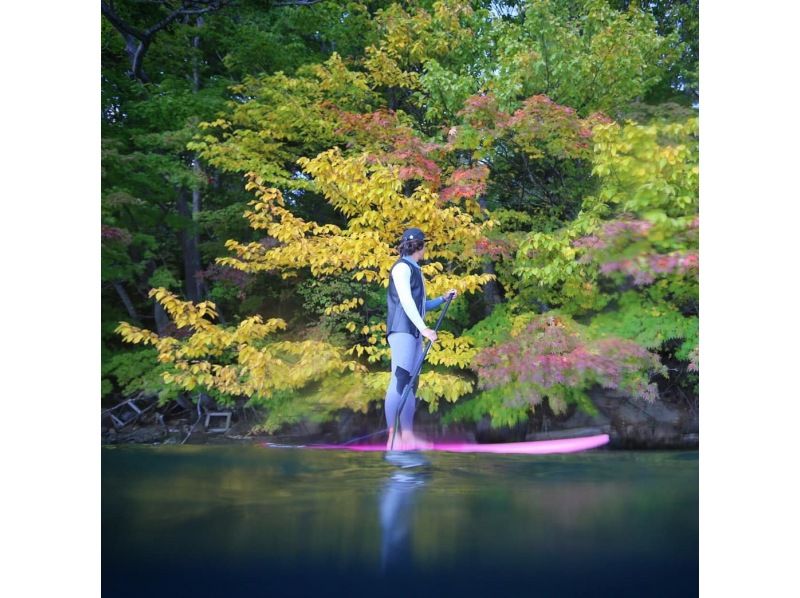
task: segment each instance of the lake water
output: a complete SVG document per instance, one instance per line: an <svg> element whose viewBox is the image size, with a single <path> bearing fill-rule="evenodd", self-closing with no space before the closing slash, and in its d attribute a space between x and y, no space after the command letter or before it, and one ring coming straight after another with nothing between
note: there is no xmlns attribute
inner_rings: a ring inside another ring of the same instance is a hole
<svg viewBox="0 0 800 598"><path fill-rule="evenodd" d="M259 446L104 447L102 451L102 587L104 598L123 596L171 597L270 596L598 596L697 596L698 580L698 456L696 452L621 452L605 450L554 456L426 454L427 464L389 463L382 453L357 453L267 448Z"/></svg>

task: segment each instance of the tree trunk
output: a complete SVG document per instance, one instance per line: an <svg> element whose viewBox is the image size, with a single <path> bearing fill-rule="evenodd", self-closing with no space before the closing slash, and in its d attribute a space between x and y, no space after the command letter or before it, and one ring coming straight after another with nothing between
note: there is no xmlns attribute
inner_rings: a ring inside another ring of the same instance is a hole
<svg viewBox="0 0 800 598"><path fill-rule="evenodd" d="M194 50L193 57L192 84L193 92L196 93L199 91L201 85L200 72L200 37L199 33L192 38L192 46ZM201 15L195 19L195 25L198 30L204 25L204 20Z"/></svg>
<svg viewBox="0 0 800 598"><path fill-rule="evenodd" d="M484 307L486 316L490 315L493 310L495 305L503 303L503 295L500 286L495 279L488 282L484 287L483 294L485 306ZM496 274L493 262L489 259L486 259L483 263L483 272L487 274Z"/></svg>
<svg viewBox="0 0 800 598"><path fill-rule="evenodd" d="M203 295L202 283L198 277L201 267L198 233L196 225L201 207L201 193L199 183L202 172L197 156L193 155L191 160L193 172L197 175L198 181L193 184L191 192L191 206L188 205L187 195L183 189L179 190L178 212L187 219L191 221L191 226L182 230L181 237L184 260L184 276L185 290L188 300L195 302L200 301ZM197 93L201 87L199 48L200 44L200 35L195 35L192 39L192 46L194 50L192 73L191 79L193 92ZM199 29L203 24L203 17L198 17L195 24Z"/></svg>
<svg viewBox="0 0 800 598"><path fill-rule="evenodd" d="M163 307L153 298L154 306L154 316L156 327L156 331L159 336L163 336L170 322L170 320Z"/></svg>
<svg viewBox="0 0 800 598"><path fill-rule="evenodd" d="M198 239L195 223L195 215L188 202L188 195L185 189L178 190L177 211L189 224L181 230L180 238L183 251L184 273L184 287L187 298L193 302L201 300L201 291L200 282L197 276L201 269Z"/></svg>
<svg viewBox="0 0 800 598"><path fill-rule="evenodd" d="M199 220L199 216L201 209L201 191L198 181L195 185L192 191L192 202L191 211L192 221L196 224ZM199 231L193 227L194 240L193 241L197 251L197 270L201 270L201 262L199 252ZM198 179L204 176L198 157L195 155L192 161L193 170ZM209 293L205 283L204 279L197 279L198 297L204 297Z"/></svg>
<svg viewBox="0 0 800 598"><path fill-rule="evenodd" d="M134 324L139 327L141 327L141 321L135 308L130 298L121 282L115 281L113 285Z"/></svg>
<svg viewBox="0 0 800 598"><path fill-rule="evenodd" d="M493 310L496 305L503 302L503 295L500 286L495 279L490 281L484 286L483 293L485 314L488 316ZM489 274L496 275L494 265L490 258L484 260L482 267L485 274ZM478 203L482 210L486 210L486 201L484 196L478 197Z"/></svg>
<svg viewBox="0 0 800 598"><path fill-rule="evenodd" d="M130 44L126 44L126 48L131 58L131 73L132 77L148 84L150 81L143 68L143 60L148 48L149 48L150 42L140 42L134 47Z"/></svg>

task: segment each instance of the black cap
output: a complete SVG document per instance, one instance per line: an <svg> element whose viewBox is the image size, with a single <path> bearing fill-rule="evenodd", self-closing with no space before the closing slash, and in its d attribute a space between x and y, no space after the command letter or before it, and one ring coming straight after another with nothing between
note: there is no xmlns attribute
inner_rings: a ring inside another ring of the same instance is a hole
<svg viewBox="0 0 800 598"><path fill-rule="evenodd" d="M425 237L423 232L418 228L410 228L405 230L402 236L401 242L411 241L418 240L425 241Z"/></svg>

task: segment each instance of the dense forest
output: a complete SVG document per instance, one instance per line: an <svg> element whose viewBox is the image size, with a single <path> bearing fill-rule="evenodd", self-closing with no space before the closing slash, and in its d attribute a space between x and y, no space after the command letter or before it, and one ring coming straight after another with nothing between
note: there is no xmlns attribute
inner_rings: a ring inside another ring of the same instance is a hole
<svg viewBox="0 0 800 598"><path fill-rule="evenodd" d="M515 426L541 414L596 413L592 392L600 388L644 403L679 403L698 409L698 1L639 2L606 0L434 1L109 0L101 2L102 44L102 405L105 409L135 394L158 397L158 404L249 411L253 430L273 433L299 422L327 422L346 412L379 411L389 378L389 349L385 339L386 286L400 236L409 225L423 228L428 239L423 267L429 297L458 289L419 383L419 396L444 423L490 421L495 426Z"/></svg>

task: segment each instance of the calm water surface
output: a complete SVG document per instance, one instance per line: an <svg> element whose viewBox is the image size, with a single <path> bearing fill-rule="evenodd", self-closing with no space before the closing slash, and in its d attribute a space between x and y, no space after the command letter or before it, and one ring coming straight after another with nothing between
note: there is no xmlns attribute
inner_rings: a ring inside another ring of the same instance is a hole
<svg viewBox="0 0 800 598"><path fill-rule="evenodd" d="M603 450L556 456L425 454L428 464L405 468L386 461L382 453L330 452L250 446L186 446L178 447L105 447L102 452L102 596L190 597L225 596L512 596L697 596L698 574L698 458L696 452L615 452Z"/></svg>

